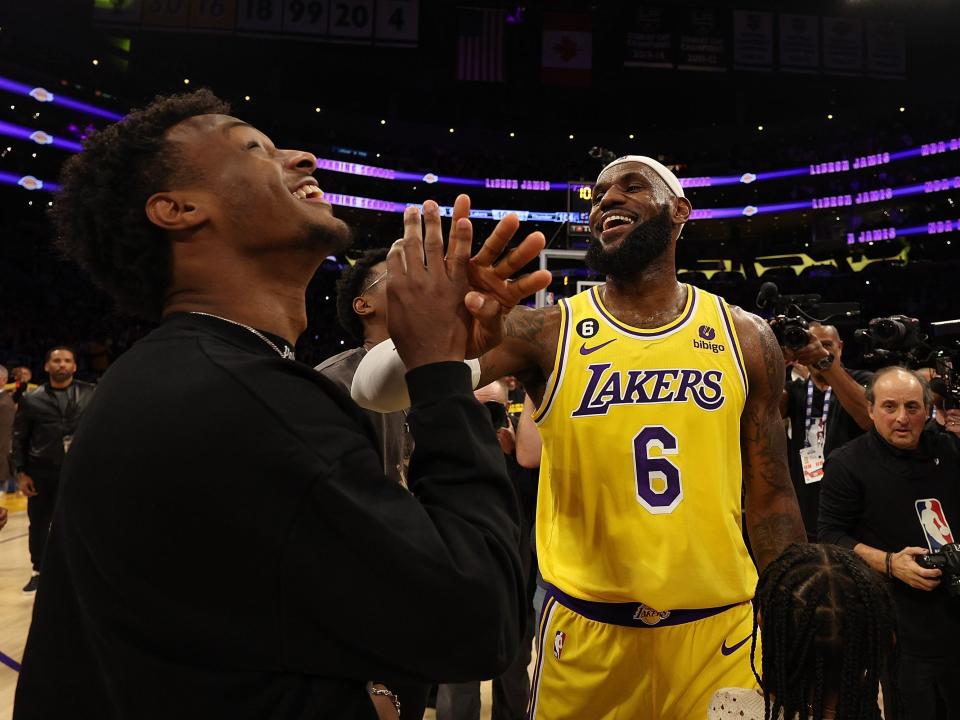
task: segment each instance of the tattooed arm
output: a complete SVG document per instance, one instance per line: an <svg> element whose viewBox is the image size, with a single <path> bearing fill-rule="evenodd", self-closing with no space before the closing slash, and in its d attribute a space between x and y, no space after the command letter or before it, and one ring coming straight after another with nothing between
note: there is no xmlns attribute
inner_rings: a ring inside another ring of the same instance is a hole
<svg viewBox="0 0 960 720"><path fill-rule="evenodd" d="M791 543L806 542L807 538L789 472L786 439L779 406L784 383L784 363L781 350L770 327L759 318L738 308L732 308L734 320L744 355L749 382L749 392L741 419L741 447L745 493L746 526L755 560L761 571Z"/></svg>
<svg viewBox="0 0 960 720"><path fill-rule="evenodd" d="M555 306L533 309L518 305L505 318L502 342L480 357L481 372L480 387L507 375L515 375L528 392L539 405L545 385L546 380L553 368L560 330L560 309Z"/></svg>

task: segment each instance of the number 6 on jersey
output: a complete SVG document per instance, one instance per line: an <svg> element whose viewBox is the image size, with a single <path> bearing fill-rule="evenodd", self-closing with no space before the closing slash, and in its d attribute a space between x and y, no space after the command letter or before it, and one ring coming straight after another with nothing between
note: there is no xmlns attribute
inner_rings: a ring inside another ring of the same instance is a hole
<svg viewBox="0 0 960 720"><path fill-rule="evenodd" d="M680 469L665 456L678 454L678 443L676 437L663 426L644 426L634 439L634 458L637 486L637 501L651 514L671 514L683 499ZM649 451L654 447L659 448L659 455L651 456Z"/></svg>

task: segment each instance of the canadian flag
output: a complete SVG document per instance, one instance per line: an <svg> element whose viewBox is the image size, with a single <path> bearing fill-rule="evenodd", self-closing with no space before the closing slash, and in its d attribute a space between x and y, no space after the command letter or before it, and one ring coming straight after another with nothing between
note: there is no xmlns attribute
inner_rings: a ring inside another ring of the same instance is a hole
<svg viewBox="0 0 960 720"><path fill-rule="evenodd" d="M592 55L592 25L590 16L585 14L544 13L542 57L542 81L546 84L589 86L591 81Z"/></svg>

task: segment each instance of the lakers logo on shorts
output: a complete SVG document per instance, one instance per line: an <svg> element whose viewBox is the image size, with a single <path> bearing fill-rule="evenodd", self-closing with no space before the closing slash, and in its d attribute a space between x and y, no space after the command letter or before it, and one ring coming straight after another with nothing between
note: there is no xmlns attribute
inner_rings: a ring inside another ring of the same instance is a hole
<svg viewBox="0 0 960 720"><path fill-rule="evenodd" d="M639 620L646 624L651 626L656 625L670 616L670 611L657 611L644 604L640 604L634 614L634 619Z"/></svg>
<svg viewBox="0 0 960 720"><path fill-rule="evenodd" d="M555 636L554 643L554 647L553 651L556 658L560 660L566 636L565 632L557 631Z"/></svg>

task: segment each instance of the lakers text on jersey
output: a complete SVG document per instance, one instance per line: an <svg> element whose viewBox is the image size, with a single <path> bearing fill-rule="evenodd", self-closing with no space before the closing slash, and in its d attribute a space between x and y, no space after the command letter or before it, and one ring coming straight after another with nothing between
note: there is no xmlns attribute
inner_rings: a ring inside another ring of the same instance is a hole
<svg viewBox="0 0 960 720"><path fill-rule="evenodd" d="M677 319L662 327L642 330L619 322L603 305L601 285L560 302L562 321L556 361L542 402L535 416L544 442L537 521L537 551L543 577L563 593L592 602L643 603L652 613L718 607L744 602L752 597L757 577L742 538L740 420L749 386L729 308L721 298L687 285L687 303Z"/></svg>

